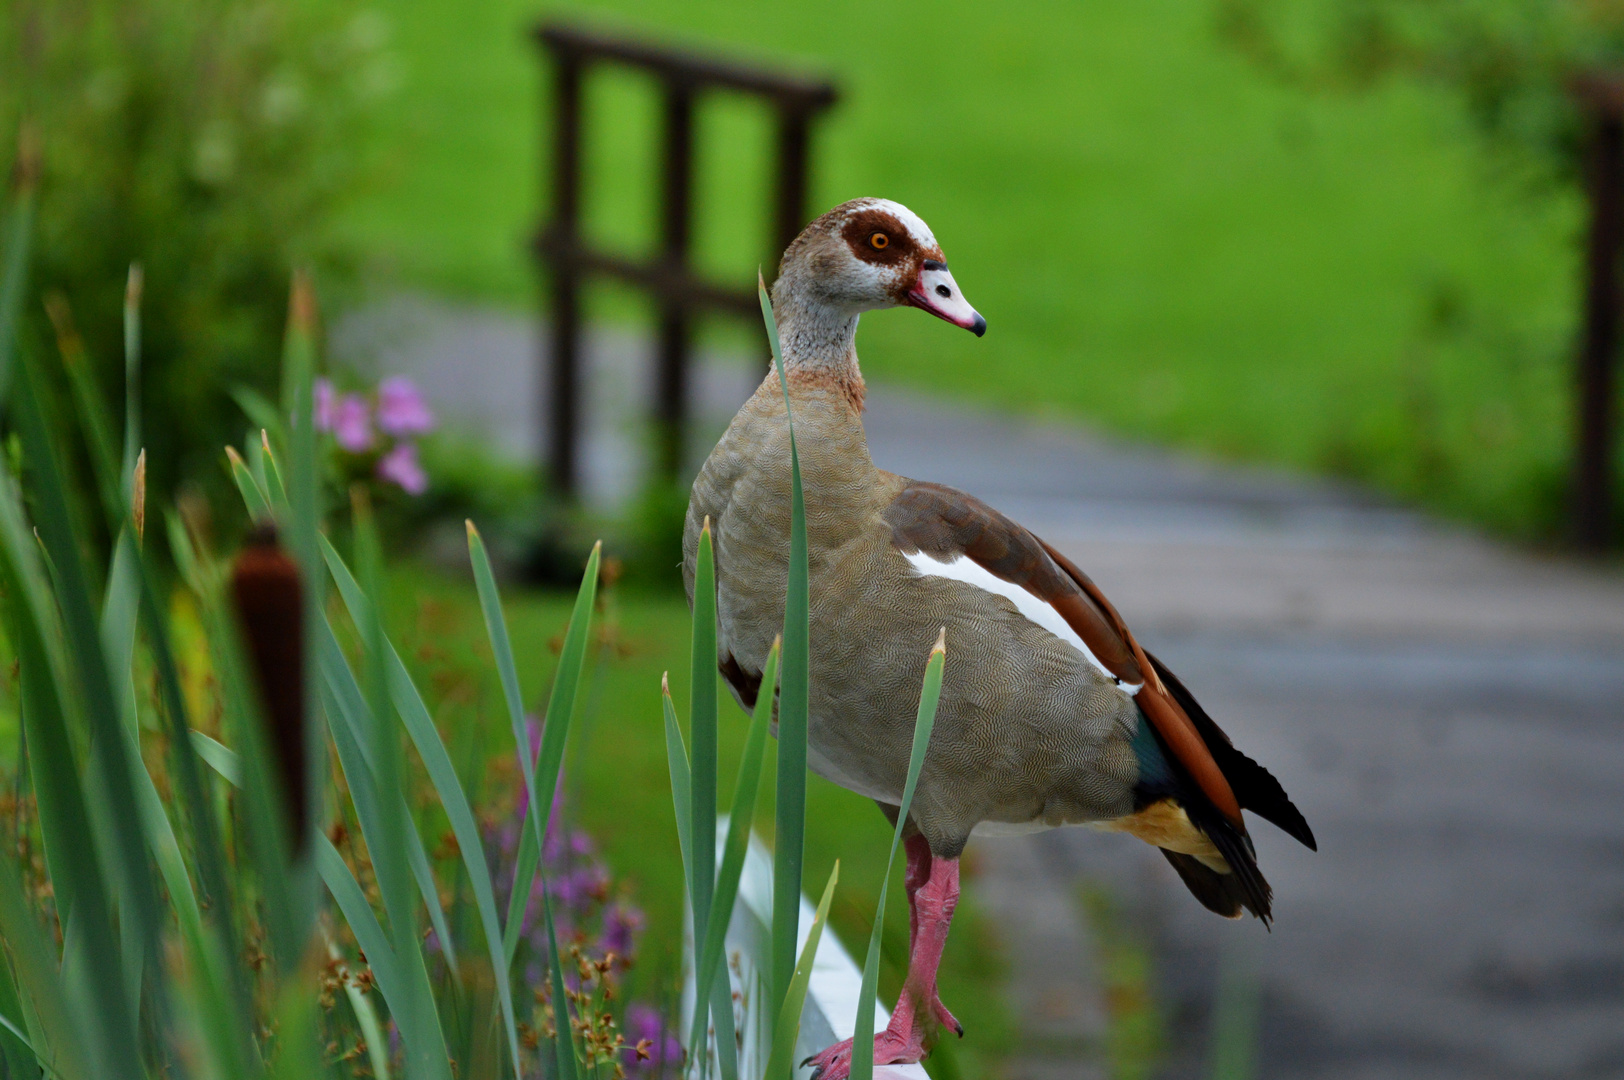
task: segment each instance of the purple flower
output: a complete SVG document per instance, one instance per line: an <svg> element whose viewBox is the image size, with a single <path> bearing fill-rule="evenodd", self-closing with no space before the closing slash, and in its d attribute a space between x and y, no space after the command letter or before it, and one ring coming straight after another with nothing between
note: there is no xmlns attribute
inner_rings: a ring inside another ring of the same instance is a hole
<svg viewBox="0 0 1624 1080"><path fill-rule="evenodd" d="M382 457L377 464L378 478L398 484L408 495L418 496L428 489L428 478L419 461L415 444L402 441Z"/></svg>
<svg viewBox="0 0 1624 1080"><path fill-rule="evenodd" d="M334 425L334 390L331 381L325 378L318 378L313 383L314 425L317 431L331 431Z"/></svg>
<svg viewBox="0 0 1624 1080"><path fill-rule="evenodd" d="M386 433L393 436L401 436L426 433L434 429L435 419L418 389L410 379L393 375L381 381L378 387L378 425Z"/></svg>
<svg viewBox="0 0 1624 1080"><path fill-rule="evenodd" d="M665 1065L679 1063L682 1058L682 1048L674 1033L668 1030L660 1013L647 1004L632 1004L625 1013L624 1036L628 1045L622 1052L622 1061L630 1072L642 1074L659 1074ZM639 1060L636 1048L646 1040L647 1059Z"/></svg>
<svg viewBox="0 0 1624 1080"><path fill-rule="evenodd" d="M617 902L606 911L603 917L603 929L598 951L604 954L612 952L622 958L632 956L636 937L644 927L644 917L640 910Z"/></svg>
<svg viewBox="0 0 1624 1080"><path fill-rule="evenodd" d="M370 410L364 398L354 394L346 394L339 399L333 411L332 429L340 447L352 453L360 453L370 449L374 441L374 433L371 425Z"/></svg>

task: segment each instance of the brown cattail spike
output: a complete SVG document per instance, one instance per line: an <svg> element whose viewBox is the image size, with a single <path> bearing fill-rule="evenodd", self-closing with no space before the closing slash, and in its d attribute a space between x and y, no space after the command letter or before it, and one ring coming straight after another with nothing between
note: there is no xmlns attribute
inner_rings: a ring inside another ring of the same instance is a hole
<svg viewBox="0 0 1624 1080"><path fill-rule="evenodd" d="M289 827L295 855L302 851L306 835L305 712L303 613L301 584L297 566L279 545L275 525L266 520L254 525L232 569L232 588L251 668L255 675L269 745L275 756L288 812Z"/></svg>

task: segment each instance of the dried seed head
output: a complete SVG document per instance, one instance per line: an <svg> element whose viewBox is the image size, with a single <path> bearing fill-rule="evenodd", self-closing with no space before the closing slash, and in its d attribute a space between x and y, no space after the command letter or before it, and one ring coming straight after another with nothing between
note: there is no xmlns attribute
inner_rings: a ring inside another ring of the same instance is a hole
<svg viewBox="0 0 1624 1080"><path fill-rule="evenodd" d="M132 516L138 545L144 540L146 489L146 452L144 447L139 453L136 461L132 480L131 503Z"/></svg>
<svg viewBox="0 0 1624 1080"><path fill-rule="evenodd" d="M307 336L314 335L317 314L314 293L307 270L301 269L294 272L290 293L289 316L289 328L291 332Z"/></svg>

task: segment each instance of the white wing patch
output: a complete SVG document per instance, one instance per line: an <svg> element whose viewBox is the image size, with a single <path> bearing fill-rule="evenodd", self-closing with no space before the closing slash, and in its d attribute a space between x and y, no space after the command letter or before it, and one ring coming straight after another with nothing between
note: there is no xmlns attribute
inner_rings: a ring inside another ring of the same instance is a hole
<svg viewBox="0 0 1624 1080"><path fill-rule="evenodd" d="M921 551L903 556L921 576L935 576L960 581L1008 599L1024 617L1079 651L1104 677L1131 696L1137 694L1143 683L1125 683L1107 669L1092 652L1080 636L1054 607L1022 587L998 577L968 557L962 555L950 561L940 561Z"/></svg>

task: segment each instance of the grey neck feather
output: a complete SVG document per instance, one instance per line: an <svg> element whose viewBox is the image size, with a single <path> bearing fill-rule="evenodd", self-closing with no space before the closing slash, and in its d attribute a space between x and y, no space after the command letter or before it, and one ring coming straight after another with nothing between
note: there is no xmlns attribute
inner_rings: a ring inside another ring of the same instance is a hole
<svg viewBox="0 0 1624 1080"><path fill-rule="evenodd" d="M775 316L785 363L790 370L851 375L859 375L855 338L859 314L830 305L810 302L798 295L786 295L780 300L775 298Z"/></svg>

